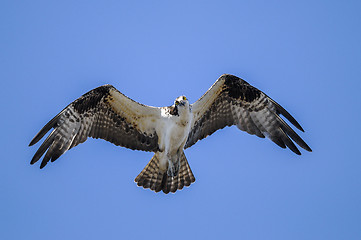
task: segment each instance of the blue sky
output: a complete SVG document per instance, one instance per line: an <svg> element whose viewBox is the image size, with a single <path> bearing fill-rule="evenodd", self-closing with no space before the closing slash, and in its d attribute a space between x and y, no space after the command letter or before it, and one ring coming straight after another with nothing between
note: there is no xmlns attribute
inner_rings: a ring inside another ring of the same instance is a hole
<svg viewBox="0 0 361 240"><path fill-rule="evenodd" d="M361 239L361 151L358 138L361 132L360 96L361 82L361 1L107 1L36 1L2 1L0 5L0 30L0 90L2 102L2 117L0 185L0 239L190 239ZM29 149L28 144L41 127L68 104L92 88L109 83L131 98L147 105L160 106L171 105L175 98L183 94L192 102L196 101L222 73L230 73L243 78L269 95L289 111L300 123L306 132L298 134L313 148L312 154L302 150L302 157L280 148L269 140L250 136L234 127L222 129L185 152L197 181L189 187L174 194L155 193L138 187L133 181L153 154L117 147L102 140L91 139L68 152L55 162L40 171L38 163L31 167L29 163L40 143Z"/></svg>

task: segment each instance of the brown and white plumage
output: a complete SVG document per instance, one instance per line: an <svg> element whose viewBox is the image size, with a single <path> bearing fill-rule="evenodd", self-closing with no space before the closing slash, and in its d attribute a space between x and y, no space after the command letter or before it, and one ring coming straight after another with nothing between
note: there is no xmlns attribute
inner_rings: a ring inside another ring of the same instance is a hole
<svg viewBox="0 0 361 240"><path fill-rule="evenodd" d="M161 190L166 193L173 192L191 184L195 179L183 151L214 132L226 126L236 125L239 129L263 138L266 136L282 148L288 147L297 154L301 154L294 142L307 151L312 151L309 147L297 134L279 115L282 115L301 131L303 130L296 120L281 106L262 92L236 76L226 74L221 76L201 98L191 105L184 96L178 97L173 106L160 108L147 106L136 102L127 97L110 85L105 85L92 90L79 98L69 105L43 127L30 143L30 147L38 142L49 130L53 129L33 157L31 164L35 163L45 154L40 166L41 169L50 161L54 161L71 148L85 141L88 137L101 138L120 146L138 150L155 152L154 156L135 180L139 186L153 190L157 192Z"/></svg>
<svg viewBox="0 0 361 240"><path fill-rule="evenodd" d="M300 156L299 151L291 139L307 151L311 151L311 149L279 115L281 114L297 128L302 131L304 131L298 122L281 106L261 91L247 83L247 82L235 76L226 74L221 76L205 94L196 102L192 106L192 111L194 116L194 120L193 126L188 138L185 148L190 147L198 141L210 135L217 130L229 126L236 125L239 129L262 138L266 136L278 145L283 148L287 147Z"/></svg>
<svg viewBox="0 0 361 240"><path fill-rule="evenodd" d="M142 125L142 118L151 118L156 116L161 111L157 108L142 105L133 101L122 94L113 87L109 85L105 85L92 90L70 104L42 128L30 143L31 146L38 142L51 128L54 128L35 154L30 164L32 164L38 161L43 154L47 151L40 166L41 169L47 164L49 160L54 161L69 149L87 140L88 137L101 138L120 146L136 150L151 151L158 151L158 137L152 125L152 120Z"/></svg>

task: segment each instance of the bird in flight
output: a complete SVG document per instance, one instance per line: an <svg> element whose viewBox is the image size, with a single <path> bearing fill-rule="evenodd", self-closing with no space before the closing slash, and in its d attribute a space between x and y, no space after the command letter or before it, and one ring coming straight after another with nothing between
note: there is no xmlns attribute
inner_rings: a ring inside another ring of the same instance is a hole
<svg viewBox="0 0 361 240"><path fill-rule="evenodd" d="M304 149L311 152L311 149L301 138L280 116L284 117L298 129L304 131L298 122L280 105L264 93L242 79L230 74L224 74L211 86L205 94L191 105L185 96L176 97L174 104L168 107L154 107L141 104L129 98L110 85L101 86L90 91L71 103L45 125L31 141L29 146L36 144L49 130L54 128L41 145L31 160L31 164L35 163L45 154L40 165L42 169L49 161L53 162L68 150L86 141L88 137L104 139L118 146L155 153L149 162L135 179L138 186L151 189L156 192L163 191L164 193L175 192L196 181L183 150L190 147L198 141L227 126L235 125L241 130L261 138L267 137L283 149L287 147L296 154L301 155L295 143Z"/></svg>

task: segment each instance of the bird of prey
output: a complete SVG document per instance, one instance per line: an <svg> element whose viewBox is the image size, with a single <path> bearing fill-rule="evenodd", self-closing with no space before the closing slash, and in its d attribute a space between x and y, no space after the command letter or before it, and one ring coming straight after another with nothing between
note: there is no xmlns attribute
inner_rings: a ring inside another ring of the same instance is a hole
<svg viewBox="0 0 361 240"><path fill-rule="evenodd" d="M165 193L174 192L193 183L195 179L184 153L184 149L191 147L198 141L227 126L235 125L241 130L261 138L267 137L282 148L288 148L297 154L301 154L294 142L304 149L311 152L311 148L299 136L280 116L284 117L298 129L304 131L298 122L280 105L264 93L240 78L229 74L224 74L211 86L205 94L191 105L185 96L176 97L174 104L168 107L154 107L141 104L129 98L110 85L101 86L90 91L73 102L66 107L43 127L30 143L29 146L36 144L49 130L53 129L32 158L31 164L36 163L45 154L39 168L43 168L49 161L53 162L68 150L87 140L88 137L103 139L117 145L136 150L148 151L155 153L147 165L135 179L137 185L157 192L161 191Z"/></svg>

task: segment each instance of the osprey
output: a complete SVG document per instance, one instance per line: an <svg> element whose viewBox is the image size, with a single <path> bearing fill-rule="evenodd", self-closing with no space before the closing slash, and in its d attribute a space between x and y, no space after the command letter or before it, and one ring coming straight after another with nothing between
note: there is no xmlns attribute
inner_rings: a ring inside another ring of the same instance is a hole
<svg viewBox="0 0 361 240"><path fill-rule="evenodd" d="M53 162L68 150L87 140L88 137L101 138L114 144L135 150L149 151L155 153L150 161L135 179L137 185L158 192L162 190L165 193L174 192L194 182L194 177L183 150L190 147L198 141L227 126L236 125L239 129L262 138L266 136L283 149L287 147L299 156L301 154L294 142L304 149L311 152L310 148L301 138L279 115L282 115L299 130L304 131L300 125L285 109L264 93L242 79L232 75L224 74L214 83L204 95L192 105L185 96L179 96L171 107L152 107L141 104L127 97L110 85L101 86L88 92L70 104L45 125L29 144L31 146L38 142L49 130L53 129L32 158L31 164L35 163L45 154L39 168L43 168L49 161Z"/></svg>

